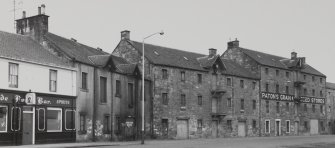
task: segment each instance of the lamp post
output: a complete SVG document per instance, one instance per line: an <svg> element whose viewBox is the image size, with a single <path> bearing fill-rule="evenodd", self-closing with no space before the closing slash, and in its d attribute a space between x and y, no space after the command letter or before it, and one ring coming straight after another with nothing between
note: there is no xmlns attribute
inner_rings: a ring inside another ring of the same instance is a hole
<svg viewBox="0 0 335 148"><path fill-rule="evenodd" d="M144 113L144 108L145 102L144 104L144 99L145 89L144 91L145 85L145 66L144 59L145 55L144 57L145 49L144 51L145 39L146 39L150 37L158 34L163 35L164 33L162 30L161 32L157 32L150 35L144 38L143 37L142 46L142 121L141 138L141 144L144 144L144 123L145 125L144 120L145 119L144 117L145 111Z"/></svg>

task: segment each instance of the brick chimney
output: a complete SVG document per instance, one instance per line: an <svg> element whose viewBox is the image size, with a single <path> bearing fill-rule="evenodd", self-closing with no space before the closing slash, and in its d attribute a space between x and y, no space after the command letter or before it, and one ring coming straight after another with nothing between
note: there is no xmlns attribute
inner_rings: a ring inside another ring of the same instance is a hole
<svg viewBox="0 0 335 148"><path fill-rule="evenodd" d="M228 49L239 47L239 42L236 37L235 41L231 41L227 43L228 45Z"/></svg>
<svg viewBox="0 0 335 148"><path fill-rule="evenodd" d="M18 34L27 35L31 37L35 40L41 43L44 41L44 37L45 35L48 31L48 16L44 14L45 12L45 5L40 6L42 7L38 7L38 15L27 17L25 15L25 10L21 19L16 20L16 33Z"/></svg>
<svg viewBox="0 0 335 148"><path fill-rule="evenodd" d="M121 32L121 40L125 39L130 40L130 31L126 30L122 31Z"/></svg>
<svg viewBox="0 0 335 148"><path fill-rule="evenodd" d="M217 49L211 48L209 50L209 57L213 57L213 56L217 55Z"/></svg>
<svg viewBox="0 0 335 148"><path fill-rule="evenodd" d="M293 60L297 58L297 53L293 51L292 53L291 51L291 60Z"/></svg>

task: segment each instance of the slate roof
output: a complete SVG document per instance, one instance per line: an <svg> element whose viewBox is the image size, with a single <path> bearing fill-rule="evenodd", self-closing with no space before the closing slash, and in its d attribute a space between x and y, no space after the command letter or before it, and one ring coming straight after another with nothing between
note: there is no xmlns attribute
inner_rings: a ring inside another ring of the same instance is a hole
<svg viewBox="0 0 335 148"><path fill-rule="evenodd" d="M90 56L97 55L107 55L108 53L98 50L98 49L87 46L78 42L75 42L69 39L56 35L52 33L48 32L45 37L46 37L46 40L55 45L59 48L61 49L61 51L71 58L75 59L75 60L83 63L92 65L93 64L88 57Z"/></svg>
<svg viewBox="0 0 335 148"><path fill-rule="evenodd" d="M131 64L124 59L120 57L118 57L114 55L93 55L95 56L90 56L88 57L91 62L96 66L101 67L105 67L111 59L116 69L116 73L117 72L125 74L133 74L136 69L137 64Z"/></svg>
<svg viewBox="0 0 335 148"><path fill-rule="evenodd" d="M335 83L326 82L326 88L335 90Z"/></svg>
<svg viewBox="0 0 335 148"><path fill-rule="evenodd" d="M149 44L145 44L145 55L148 60L154 64L159 65L175 67L195 70L204 71L208 71L208 68L215 62L217 58L220 58L219 55L215 56L212 58L207 55L191 52L176 49L165 47ZM226 70L225 73L231 75L239 76L248 78L259 79L257 76L244 69L240 66L232 62L226 61L222 62L226 66ZM141 53L142 53L142 43L140 42L126 40L131 44Z"/></svg>
<svg viewBox="0 0 335 148"><path fill-rule="evenodd" d="M69 62L61 59L55 56L48 51L41 45L37 42L32 39L28 36L26 36L15 34L0 31L0 56L3 57L24 61L25 61L53 66L67 67L70 68L71 66Z"/></svg>
<svg viewBox="0 0 335 148"><path fill-rule="evenodd" d="M241 50L241 51L253 59L260 64L263 65L280 68L285 69L289 69L289 66L293 65L291 64L293 63L287 62L288 63L282 62L290 59L278 56L265 53L257 51L244 48L240 47L237 48ZM305 68L301 70L302 72L315 75L322 76L326 77L326 76L311 66L307 64L305 64ZM287 63L288 65L286 65Z"/></svg>

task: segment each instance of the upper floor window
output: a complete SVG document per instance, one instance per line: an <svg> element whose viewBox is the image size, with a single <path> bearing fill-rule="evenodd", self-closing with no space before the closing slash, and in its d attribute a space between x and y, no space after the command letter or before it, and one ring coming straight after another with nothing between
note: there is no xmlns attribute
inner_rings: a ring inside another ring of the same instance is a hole
<svg viewBox="0 0 335 148"><path fill-rule="evenodd" d="M265 91L268 92L269 92L269 85L270 84L266 83Z"/></svg>
<svg viewBox="0 0 335 148"><path fill-rule="evenodd" d="M307 112L307 104L304 104L304 111Z"/></svg>
<svg viewBox="0 0 335 148"><path fill-rule="evenodd" d="M128 83L128 97L129 101L128 99L129 107L132 108L134 104L134 88L133 83Z"/></svg>
<svg viewBox="0 0 335 148"><path fill-rule="evenodd" d="M244 99L241 99L241 110L244 110Z"/></svg>
<svg viewBox="0 0 335 148"><path fill-rule="evenodd" d="M55 70L50 70L50 77L49 86L49 90L52 92L56 92L57 90L57 71Z"/></svg>
<svg viewBox="0 0 335 148"><path fill-rule="evenodd" d="M312 81L314 82L315 81L315 77L313 75L312 77Z"/></svg>
<svg viewBox="0 0 335 148"><path fill-rule="evenodd" d="M231 78L227 78L227 86L232 86L232 83Z"/></svg>
<svg viewBox="0 0 335 148"><path fill-rule="evenodd" d="M279 93L279 84L276 84L276 93Z"/></svg>
<svg viewBox="0 0 335 148"><path fill-rule="evenodd" d="M186 99L185 94L181 94L181 106L184 107L186 106Z"/></svg>
<svg viewBox="0 0 335 148"><path fill-rule="evenodd" d="M116 96L120 97L121 95L121 84L120 80L116 80L116 89L115 96Z"/></svg>
<svg viewBox="0 0 335 148"><path fill-rule="evenodd" d="M276 76L279 76L279 70L276 70Z"/></svg>
<svg viewBox="0 0 335 148"><path fill-rule="evenodd" d="M201 106L203 102L202 101L202 96L200 94L198 97L198 105Z"/></svg>
<svg viewBox="0 0 335 148"><path fill-rule="evenodd" d="M254 80L252 83L252 88L255 89L256 89L256 82Z"/></svg>
<svg viewBox="0 0 335 148"><path fill-rule="evenodd" d="M244 80L240 80L240 87L243 88L244 88Z"/></svg>
<svg viewBox="0 0 335 148"><path fill-rule="evenodd" d="M227 101L227 105L228 107L232 107L232 102L231 98L228 98Z"/></svg>
<svg viewBox="0 0 335 148"><path fill-rule="evenodd" d="M162 77L163 79L167 79L168 78L167 69L162 69Z"/></svg>
<svg viewBox="0 0 335 148"><path fill-rule="evenodd" d="M286 86L286 94L289 94L289 86Z"/></svg>
<svg viewBox="0 0 335 148"><path fill-rule="evenodd" d="M323 91L321 89L320 93L320 97L323 97Z"/></svg>
<svg viewBox="0 0 335 148"><path fill-rule="evenodd" d="M87 89L87 73L83 72L82 73L82 89L88 90Z"/></svg>
<svg viewBox="0 0 335 148"><path fill-rule="evenodd" d="M267 68L265 68L265 72L267 76L269 73L269 69Z"/></svg>
<svg viewBox="0 0 335 148"><path fill-rule="evenodd" d="M320 83L323 83L323 78L320 78Z"/></svg>
<svg viewBox="0 0 335 148"><path fill-rule="evenodd" d="M100 102L102 103L106 103L107 101L107 78L105 77L100 77Z"/></svg>
<svg viewBox="0 0 335 148"><path fill-rule="evenodd" d="M315 96L315 89L312 89L312 95Z"/></svg>
<svg viewBox="0 0 335 148"><path fill-rule="evenodd" d="M286 78L289 78L290 77L290 73L288 72L286 72Z"/></svg>
<svg viewBox="0 0 335 148"><path fill-rule="evenodd" d="M303 75L303 76L303 77L305 81L307 76L305 75Z"/></svg>
<svg viewBox="0 0 335 148"><path fill-rule="evenodd" d="M308 89L304 88L304 95L307 96L307 90Z"/></svg>
<svg viewBox="0 0 335 148"><path fill-rule="evenodd" d="M13 63L9 63L9 87L13 87L18 88L18 64Z"/></svg>
<svg viewBox="0 0 335 148"><path fill-rule="evenodd" d="M163 105L168 105L168 97L167 93L162 93L162 99Z"/></svg>
<svg viewBox="0 0 335 148"><path fill-rule="evenodd" d="M256 100L252 100L252 107L254 111L256 108Z"/></svg>
<svg viewBox="0 0 335 148"><path fill-rule="evenodd" d="M198 82L200 85L202 82L202 74L197 74Z"/></svg>
<svg viewBox="0 0 335 148"><path fill-rule="evenodd" d="M313 113L315 113L315 103L314 105L313 103L312 108Z"/></svg>
<svg viewBox="0 0 335 148"><path fill-rule="evenodd" d="M185 72L183 70L181 73L181 81L185 81Z"/></svg>
<svg viewBox="0 0 335 148"><path fill-rule="evenodd" d="M266 113L269 113L269 101L266 101Z"/></svg>
<svg viewBox="0 0 335 148"><path fill-rule="evenodd" d="M280 111L280 102L276 102L276 112L279 113Z"/></svg>

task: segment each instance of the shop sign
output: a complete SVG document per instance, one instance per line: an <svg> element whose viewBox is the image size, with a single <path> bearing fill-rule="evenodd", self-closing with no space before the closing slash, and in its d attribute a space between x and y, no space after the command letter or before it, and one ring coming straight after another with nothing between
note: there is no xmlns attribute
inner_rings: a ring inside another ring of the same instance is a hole
<svg viewBox="0 0 335 148"><path fill-rule="evenodd" d="M73 103L73 100L71 99L60 98L54 97L37 97L36 99L37 105L43 105L58 106L65 106L72 107Z"/></svg>
<svg viewBox="0 0 335 148"><path fill-rule="evenodd" d="M300 102L302 103L306 103L321 104L325 104L325 98L321 98L307 97L304 96L300 97Z"/></svg>
<svg viewBox="0 0 335 148"><path fill-rule="evenodd" d="M24 104L25 102L25 98L24 98L17 94L7 93L0 93L0 103L9 103Z"/></svg>
<svg viewBox="0 0 335 148"><path fill-rule="evenodd" d="M36 100L35 102L36 98L36 94L34 93L27 93L26 95L25 102L28 106L29 105L35 104Z"/></svg>
<svg viewBox="0 0 335 148"><path fill-rule="evenodd" d="M292 95L283 94L273 93L262 92L261 95L262 99L269 100L284 101L294 101L294 96Z"/></svg>

